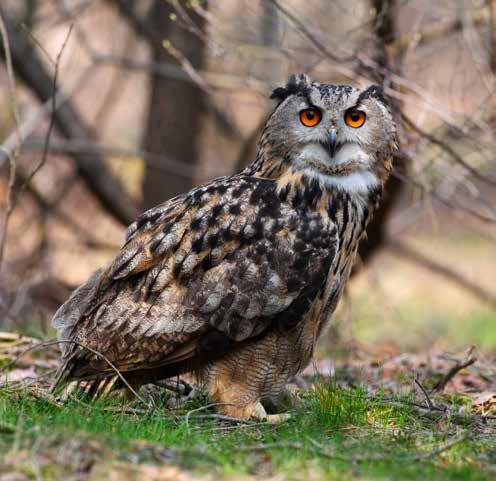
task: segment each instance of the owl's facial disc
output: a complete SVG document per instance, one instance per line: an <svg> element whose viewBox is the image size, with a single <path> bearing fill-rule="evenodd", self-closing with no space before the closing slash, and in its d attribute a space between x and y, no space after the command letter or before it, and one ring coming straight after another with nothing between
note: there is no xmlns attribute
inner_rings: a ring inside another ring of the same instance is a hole
<svg viewBox="0 0 496 481"><path fill-rule="evenodd" d="M366 192L378 185L379 181L373 167L376 161L371 146L371 133L375 125L373 112L368 109L366 105L357 104L356 99L352 96L346 103L335 105L327 105L317 99L300 99L296 108L301 109L299 113L300 121L295 131L297 141L292 150L293 166L307 175L318 178L326 184L353 192Z"/></svg>
<svg viewBox="0 0 496 481"><path fill-rule="evenodd" d="M391 167L392 152L395 148L395 126L380 87L372 86L362 90L346 85L322 84L312 81L305 75L291 77L286 86L274 90L272 97L280 101L278 107L270 118L263 139L263 148L268 158L280 159L289 169L317 178L324 183L354 192L368 192L386 179Z"/></svg>

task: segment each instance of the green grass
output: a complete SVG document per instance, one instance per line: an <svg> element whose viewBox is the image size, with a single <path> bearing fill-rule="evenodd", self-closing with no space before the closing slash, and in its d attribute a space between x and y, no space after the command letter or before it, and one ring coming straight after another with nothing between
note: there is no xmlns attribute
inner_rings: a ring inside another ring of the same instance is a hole
<svg viewBox="0 0 496 481"><path fill-rule="evenodd" d="M371 480L487 480L496 477L496 440L487 435L477 436L475 426L462 426L421 417L407 405L393 406L383 402L377 397L372 401L363 389L341 389L332 384L318 384L315 390L304 393L301 406L291 420L281 425L234 426L220 423L215 419L198 419L193 416L187 421L184 411L172 412L159 409L147 414L129 414L118 412L118 405L109 401L88 404L72 401L58 408L45 401L21 392L14 393L0 392L0 451L4 457L4 465L0 464L0 475L14 465L30 479L65 479L69 472L80 471L82 461L87 472L96 476L96 466L110 466L115 462L173 464L202 473L234 479L239 475L256 475L262 478L279 473L286 479L302 480L311 477L316 480L366 479ZM472 437L429 459L418 459L457 436L470 431Z"/></svg>

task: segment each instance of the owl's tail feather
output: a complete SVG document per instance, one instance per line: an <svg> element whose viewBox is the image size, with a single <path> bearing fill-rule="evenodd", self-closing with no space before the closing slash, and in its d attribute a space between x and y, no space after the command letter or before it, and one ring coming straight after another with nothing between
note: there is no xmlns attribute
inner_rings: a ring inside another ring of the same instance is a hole
<svg viewBox="0 0 496 481"><path fill-rule="evenodd" d="M57 329L58 339L61 340L60 348L65 357L73 347L68 340L73 339L73 332L76 326L84 314L91 306L98 291L101 281L102 274L105 270L101 269L93 274L88 281L73 292L71 296L56 312L52 320L52 326Z"/></svg>
<svg viewBox="0 0 496 481"><path fill-rule="evenodd" d="M62 391L60 395L62 400L67 400L78 393L88 399L93 401L105 397L117 386L119 379L117 375L96 379L83 379L71 380L70 369L63 370L63 366L61 366L60 375L57 371L56 377L50 389L53 393L57 388L62 387Z"/></svg>
<svg viewBox="0 0 496 481"><path fill-rule="evenodd" d="M69 398L76 390L81 389L83 394L93 400L106 396L115 386L119 378L117 375L108 375L104 377L95 378L95 372L88 369L85 370L87 375L82 375L76 371L81 370L77 359L73 359L76 353L65 359L57 371L53 382L50 388L51 393L55 392L59 387L63 387L62 394L63 399Z"/></svg>

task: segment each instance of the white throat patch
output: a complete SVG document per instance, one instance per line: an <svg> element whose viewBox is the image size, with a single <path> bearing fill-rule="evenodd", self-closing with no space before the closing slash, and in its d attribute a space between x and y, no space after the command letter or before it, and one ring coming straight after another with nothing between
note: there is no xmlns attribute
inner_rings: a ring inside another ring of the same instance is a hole
<svg viewBox="0 0 496 481"><path fill-rule="evenodd" d="M357 171L346 175L332 176L325 175L312 169L305 169L303 172L308 176L316 178L325 185L331 187L340 189L348 192L351 194L366 194L379 186L379 181L375 174L369 170Z"/></svg>

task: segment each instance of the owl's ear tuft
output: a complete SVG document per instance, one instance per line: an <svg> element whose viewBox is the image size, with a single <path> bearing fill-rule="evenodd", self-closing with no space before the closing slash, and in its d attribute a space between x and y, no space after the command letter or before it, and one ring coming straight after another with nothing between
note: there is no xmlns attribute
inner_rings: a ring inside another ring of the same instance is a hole
<svg viewBox="0 0 496 481"><path fill-rule="evenodd" d="M275 99L281 102L291 95L297 95L299 94L307 96L309 90L312 83L311 79L305 74L291 75L285 86L276 88L272 93L270 97L271 99Z"/></svg>
<svg viewBox="0 0 496 481"><path fill-rule="evenodd" d="M384 104L384 105L388 106L388 102L386 98L382 87L378 85L371 85L361 93L358 98L358 102L359 102L368 98L374 98L378 100Z"/></svg>

